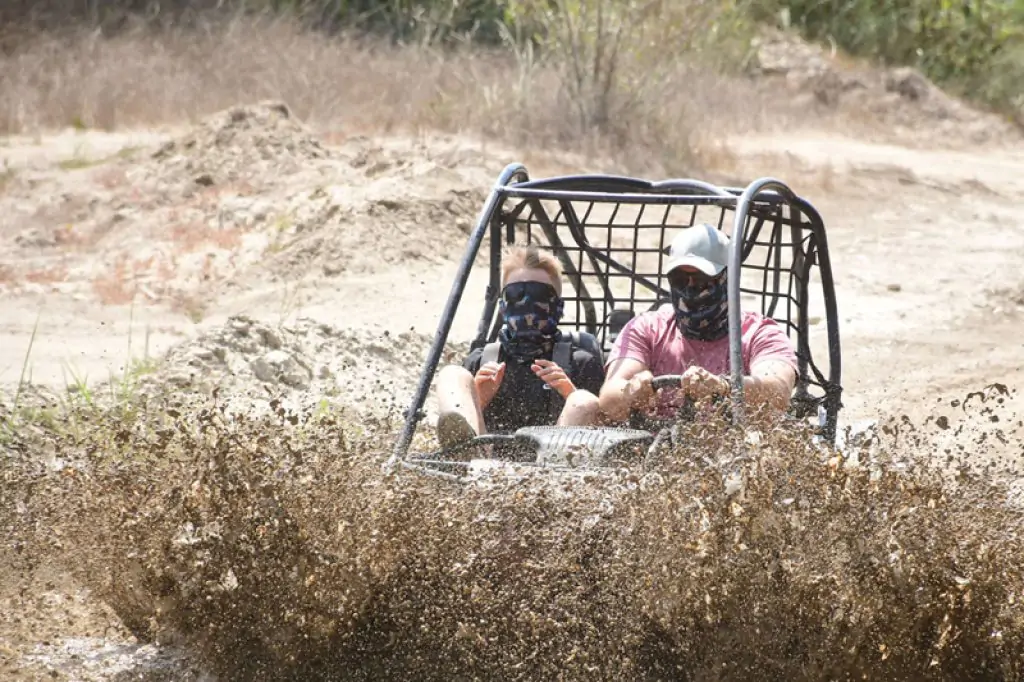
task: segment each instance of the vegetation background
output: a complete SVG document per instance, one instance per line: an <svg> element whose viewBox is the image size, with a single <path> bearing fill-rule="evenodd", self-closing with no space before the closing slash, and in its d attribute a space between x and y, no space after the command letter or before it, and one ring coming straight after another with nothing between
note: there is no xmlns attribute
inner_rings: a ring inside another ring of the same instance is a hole
<svg viewBox="0 0 1024 682"><path fill-rule="evenodd" d="M886 65L912 65L945 89L1018 119L1024 100L1024 0L644 0L160 0L8 0L0 5L0 25L7 27L2 44L8 57L36 33L87 27L111 38L142 24L150 30L199 28L215 17L288 17L328 36L372 35L399 45L453 49L469 45L496 50L515 58L522 68L551 65L564 84L579 125L607 127L613 117L660 84L675 58L699 56L705 68L710 60L716 68L737 68L745 64L756 25L764 22L797 29L807 39L829 42L852 55L872 58Z"/></svg>

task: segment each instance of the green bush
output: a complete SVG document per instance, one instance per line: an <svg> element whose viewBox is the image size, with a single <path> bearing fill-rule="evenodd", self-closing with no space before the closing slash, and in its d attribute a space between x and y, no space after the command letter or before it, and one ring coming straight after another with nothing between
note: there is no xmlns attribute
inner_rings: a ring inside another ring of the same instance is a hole
<svg viewBox="0 0 1024 682"><path fill-rule="evenodd" d="M915 66L933 80L965 95L1002 107L1018 107L1024 88L1024 1L1015 0L754 0L753 15L762 20L771 18L799 29L805 37L814 40L831 40L851 54L874 58L886 64Z"/></svg>

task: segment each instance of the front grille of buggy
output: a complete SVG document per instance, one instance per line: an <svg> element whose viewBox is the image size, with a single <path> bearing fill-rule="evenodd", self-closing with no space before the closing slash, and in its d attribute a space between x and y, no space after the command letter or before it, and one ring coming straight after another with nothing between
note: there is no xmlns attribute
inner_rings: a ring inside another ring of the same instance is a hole
<svg viewBox="0 0 1024 682"><path fill-rule="evenodd" d="M637 461L642 458L653 439L653 434L644 430L598 427L533 426L520 428L513 437L525 446L529 446L537 453L536 460L537 464L580 466L610 466L620 462Z"/></svg>

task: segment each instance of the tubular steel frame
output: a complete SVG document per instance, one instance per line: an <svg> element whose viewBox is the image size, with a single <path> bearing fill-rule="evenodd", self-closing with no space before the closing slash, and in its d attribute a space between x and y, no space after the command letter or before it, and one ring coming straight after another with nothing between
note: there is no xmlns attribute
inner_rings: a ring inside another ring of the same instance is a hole
<svg viewBox="0 0 1024 682"><path fill-rule="evenodd" d="M841 401L841 355L836 298L823 220L813 206L776 178L759 178L743 189L719 187L702 181L683 179L654 182L617 175L574 175L531 180L524 165L513 162L502 171L480 213L462 257L389 464L406 459L431 384L471 270L485 237L489 235L489 276L483 310L472 345L476 348L496 338L501 322L497 314L502 248L507 244L538 241L541 235L561 262L574 294L563 294L568 315L562 324L593 333L606 351L611 345L608 318L618 303L628 303L631 316L638 304L653 307L670 300L661 270L667 249L666 231L693 226L699 209L718 210L718 229L723 229L729 212L733 213L728 277L731 401L734 422L744 423L741 294L761 295L761 313L783 323L788 334L796 333L798 378L792 401L797 416L805 417L820 407L826 412L820 435L834 444ZM820 280L827 336L828 376L821 372L811 357L808 308L811 270L816 267ZM742 272L761 272L760 288L743 287ZM613 278L628 280L629 294L617 297L610 286ZM640 231L656 230L658 245L640 245ZM657 267L648 273L638 265L638 256L657 257ZM755 247L767 250L764 265L748 262ZM632 242L619 247L614 244L615 231L631 233ZM689 218L670 222L672 210L688 207ZM631 222L615 222L622 209L637 211ZM595 245L591 238L600 229L605 230L605 246ZM646 222L644 214L660 209L661 221ZM611 218L599 219L596 207L611 208ZM555 203L558 209L553 218L544 202ZM590 294L588 282L601 288L598 296ZM630 264L623 264L616 254L629 254ZM575 205L581 203L587 207L581 219ZM813 385L823 392L816 398L808 389ZM759 240L768 227L768 241ZM563 242L564 231L574 243ZM600 303L603 315L599 318L596 303ZM638 285L649 293L637 292Z"/></svg>

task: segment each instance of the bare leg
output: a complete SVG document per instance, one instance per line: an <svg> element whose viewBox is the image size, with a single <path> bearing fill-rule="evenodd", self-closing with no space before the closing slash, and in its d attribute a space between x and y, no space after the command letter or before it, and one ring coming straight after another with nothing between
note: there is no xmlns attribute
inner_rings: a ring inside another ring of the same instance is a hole
<svg viewBox="0 0 1024 682"><path fill-rule="evenodd" d="M592 425L597 423L600 415L599 399L588 391L580 389L570 394L556 424L563 426L577 426Z"/></svg>
<svg viewBox="0 0 1024 682"><path fill-rule="evenodd" d="M484 421L472 374L464 368L458 365L449 365L442 368L439 373L437 383L437 390L439 409L442 420L448 415L457 415L461 416L477 436L485 432Z"/></svg>

